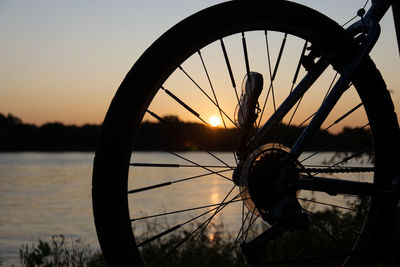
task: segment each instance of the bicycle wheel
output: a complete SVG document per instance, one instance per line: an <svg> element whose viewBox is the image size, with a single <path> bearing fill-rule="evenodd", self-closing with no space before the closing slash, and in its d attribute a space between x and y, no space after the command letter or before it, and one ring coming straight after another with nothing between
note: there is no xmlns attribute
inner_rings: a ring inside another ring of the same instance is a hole
<svg viewBox="0 0 400 267"><path fill-rule="evenodd" d="M380 260L382 249L387 248L385 239L393 221L397 198L391 187L393 178L398 176L396 151L398 147L398 125L392 102L383 80L371 60L364 61L352 77L352 82L317 131L303 145L288 168L284 163L321 105L326 99L351 54L352 40L340 26L318 12L294 3L279 1L231 1L203 10L179 23L159 38L142 56L128 73L114 97L103 124L102 136L94 161L92 197L96 228L103 253L109 266L159 264L164 266L196 264L210 266L246 265L246 260L255 264L270 264L334 266L344 262L348 265L359 265ZM253 102L244 100L251 90L245 89L248 84L262 84L262 90ZM284 194L275 187L278 181L288 171L292 180L284 182ZM205 120L212 115L219 117L223 126L212 128ZM270 237L259 246L255 242L265 230ZM344 190L335 188L338 180L347 182ZM281 106L286 106L283 116L276 118ZM304 92L293 98L299 87L306 88ZM242 96L237 85L243 79ZM324 68L317 74L317 64L323 64ZM262 131L264 136L252 142ZM247 121L239 116L251 116Z"/></svg>

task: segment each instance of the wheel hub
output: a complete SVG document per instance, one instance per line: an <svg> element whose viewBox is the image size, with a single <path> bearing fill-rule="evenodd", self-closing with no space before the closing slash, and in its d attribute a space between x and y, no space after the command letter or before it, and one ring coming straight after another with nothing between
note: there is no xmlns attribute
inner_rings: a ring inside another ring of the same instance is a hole
<svg viewBox="0 0 400 267"><path fill-rule="evenodd" d="M294 191L286 193L284 196L277 191L276 184L281 175L282 169L283 169L282 162L289 154L289 149L280 144L275 143L271 143L262 146L247 157L243 165L240 176L239 183L242 198L247 208L256 215L261 215L265 221L270 219L272 212L276 212L276 208L280 206L277 204L281 202L283 198L295 199L299 191ZM300 179L299 170L302 166L296 161L294 168L295 172L294 173L295 177L290 177L290 180Z"/></svg>

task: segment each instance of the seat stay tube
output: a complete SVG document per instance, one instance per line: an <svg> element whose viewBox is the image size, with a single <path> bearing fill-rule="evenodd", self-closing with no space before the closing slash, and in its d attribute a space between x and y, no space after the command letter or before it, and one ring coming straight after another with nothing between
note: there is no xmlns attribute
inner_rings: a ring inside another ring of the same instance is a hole
<svg viewBox="0 0 400 267"><path fill-rule="evenodd" d="M379 23L390 7L395 4L398 0L372 0L372 4L368 11L365 15L365 20L374 20L374 21Z"/></svg>
<svg viewBox="0 0 400 267"><path fill-rule="evenodd" d="M367 36L366 41L357 51L353 61L345 67L340 78L338 80L326 98L323 102L315 115L312 119L308 126L307 126L291 148L290 157L293 159L297 159L304 150L305 146L316 132L321 126L336 104L342 95L347 89L351 80L352 75L363 60L367 56L374 46L380 35L380 25L372 21L370 23L370 29Z"/></svg>
<svg viewBox="0 0 400 267"><path fill-rule="evenodd" d="M392 9L394 22L397 39L397 43L399 52L400 55L400 2L397 1L392 4Z"/></svg>
<svg viewBox="0 0 400 267"><path fill-rule="evenodd" d="M347 71L348 75L342 75L337 82L320 107L315 115L291 148L290 157L296 160L304 150L305 146L316 132L321 126L342 95L346 90L350 81L350 72Z"/></svg>

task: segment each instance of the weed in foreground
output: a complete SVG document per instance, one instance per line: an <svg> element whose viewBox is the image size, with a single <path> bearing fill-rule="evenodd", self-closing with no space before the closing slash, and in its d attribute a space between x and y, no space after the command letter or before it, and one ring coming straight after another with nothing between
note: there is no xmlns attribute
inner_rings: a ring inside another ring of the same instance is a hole
<svg viewBox="0 0 400 267"><path fill-rule="evenodd" d="M311 220L318 223L311 223L310 229L306 231L298 230L290 231L268 243L267 250L265 254L269 259L289 260L287 263L277 265L269 263L268 266L337 266L344 260L343 255L335 257L328 257L320 260L318 264L314 261L290 262L291 258L302 257L306 255L321 255L333 252L340 252L346 247L351 247L359 233L359 226L362 222L365 215L363 208L353 212L344 213L334 209L313 213ZM216 266L220 267L231 266L249 266L243 256L236 238L224 230L223 224L212 224L203 230L202 228L192 234L199 226L194 224L182 231L173 232L162 238L153 241L139 248L145 262L153 264L155 259L162 258L162 262L157 266ZM21 266L61 266L106 266L104 259L100 251L95 251L79 239L69 241L62 235L54 235L50 241L39 240L38 244L29 246L25 245L19 249ZM154 224L149 224L143 238L137 238L144 240L161 232ZM266 225L252 229L248 236L249 241L264 230ZM392 258L389 266L400 266L400 259ZM400 240L399 229L393 233L395 240ZM397 242L390 245L392 248L400 246ZM360 199L361 207L368 205ZM335 233L334 237L329 233Z"/></svg>
<svg viewBox="0 0 400 267"><path fill-rule="evenodd" d="M79 266L106 266L104 259L100 251L93 251L89 245L82 242L81 239L71 239L71 241L67 240L63 235L53 235L50 242L39 239L39 243L30 247L27 244L20 247L19 252L21 266L26 266L30 267L39 266L47 267L54 266L60 267Z"/></svg>

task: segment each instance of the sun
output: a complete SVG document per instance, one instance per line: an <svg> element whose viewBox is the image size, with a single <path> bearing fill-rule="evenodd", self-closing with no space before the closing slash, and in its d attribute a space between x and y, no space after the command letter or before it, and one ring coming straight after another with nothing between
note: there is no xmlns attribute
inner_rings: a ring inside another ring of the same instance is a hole
<svg viewBox="0 0 400 267"><path fill-rule="evenodd" d="M209 120L210 124L214 127L217 127L219 124L220 126L221 120L218 116L211 116Z"/></svg>

